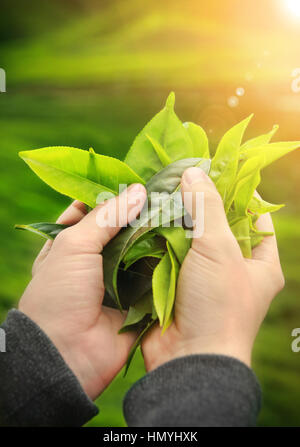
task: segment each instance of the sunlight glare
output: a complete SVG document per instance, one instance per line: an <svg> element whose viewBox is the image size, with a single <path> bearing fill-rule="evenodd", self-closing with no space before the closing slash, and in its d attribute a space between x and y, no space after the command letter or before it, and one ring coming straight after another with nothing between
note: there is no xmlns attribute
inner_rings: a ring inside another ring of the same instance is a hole
<svg viewBox="0 0 300 447"><path fill-rule="evenodd" d="M296 17L300 18L300 0L285 0L286 6L291 14L295 17Z"/></svg>

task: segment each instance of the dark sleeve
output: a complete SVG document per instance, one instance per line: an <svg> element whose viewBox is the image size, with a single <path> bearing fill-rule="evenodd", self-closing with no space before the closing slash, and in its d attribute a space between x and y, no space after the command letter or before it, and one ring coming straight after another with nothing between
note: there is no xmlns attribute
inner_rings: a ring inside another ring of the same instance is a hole
<svg viewBox="0 0 300 447"><path fill-rule="evenodd" d="M20 311L13 310L8 313L7 319L1 327L1 334L6 336L6 352L0 352L0 426L81 426L98 413L97 408L84 392L79 382L51 341L38 326Z"/></svg>
<svg viewBox="0 0 300 447"><path fill-rule="evenodd" d="M254 426L260 409L261 394L260 387L252 370L236 359L219 355L194 355L176 359L163 365L146 375L131 388L127 394L124 403L124 414L128 425L135 427L143 426L152 427L183 427Z"/></svg>

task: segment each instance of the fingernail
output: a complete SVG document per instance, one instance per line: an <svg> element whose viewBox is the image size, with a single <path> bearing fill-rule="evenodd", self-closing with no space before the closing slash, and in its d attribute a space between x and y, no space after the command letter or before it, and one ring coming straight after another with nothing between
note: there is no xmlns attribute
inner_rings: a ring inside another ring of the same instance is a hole
<svg viewBox="0 0 300 447"><path fill-rule="evenodd" d="M184 175L183 179L188 185L192 185L196 183L203 182L203 181L208 182L209 178L201 168L197 167L192 167L187 169L184 173Z"/></svg>
<svg viewBox="0 0 300 447"><path fill-rule="evenodd" d="M140 184L134 184L129 187L127 191L128 195L128 204L130 208L140 208L144 202L146 197L146 192L144 187Z"/></svg>
<svg viewBox="0 0 300 447"><path fill-rule="evenodd" d="M136 194L140 195L141 194L145 194L145 189L142 184L133 184L127 188L127 193L131 195L136 195Z"/></svg>

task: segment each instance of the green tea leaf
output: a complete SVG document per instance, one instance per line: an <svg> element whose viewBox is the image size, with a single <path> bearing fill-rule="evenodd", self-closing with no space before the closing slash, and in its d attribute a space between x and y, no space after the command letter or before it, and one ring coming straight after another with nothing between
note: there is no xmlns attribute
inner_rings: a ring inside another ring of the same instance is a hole
<svg viewBox="0 0 300 447"><path fill-rule="evenodd" d="M168 241L172 248L180 264L182 264L191 246L191 238L187 238L186 231L181 227L159 227L154 231L164 237Z"/></svg>
<svg viewBox="0 0 300 447"><path fill-rule="evenodd" d="M250 231L249 217L242 217L244 218L239 219L235 224L231 226L231 230L236 238L238 242L241 249L242 253L245 258L251 258L252 256L251 244Z"/></svg>
<svg viewBox="0 0 300 447"><path fill-rule="evenodd" d="M241 154L249 149L268 144L274 135L277 131L279 127L278 125L274 125L272 130L268 133L249 140L242 145L240 149Z"/></svg>
<svg viewBox="0 0 300 447"><path fill-rule="evenodd" d="M98 174L96 158L96 154L93 148L90 148L89 151L89 158L87 172L87 177L88 179L93 181L96 183L101 183L101 180L99 175Z"/></svg>
<svg viewBox="0 0 300 447"><path fill-rule="evenodd" d="M264 165L261 167L263 168L269 165L278 159L300 147L300 141L294 142L280 142L272 143L256 147L252 147L243 151L242 155L243 161L254 157L261 156L265 157Z"/></svg>
<svg viewBox="0 0 300 447"><path fill-rule="evenodd" d="M34 233L44 238L52 240L63 230L68 227L67 225L48 223L42 222L44 223L37 223L25 225L15 225L15 229L26 230Z"/></svg>
<svg viewBox="0 0 300 447"><path fill-rule="evenodd" d="M117 279L117 285L119 292L119 298L122 305L122 309L128 310L130 306L134 304L138 301L147 293L151 292L152 288L152 277L153 269L150 269L145 259L141 259L135 264L134 269L130 269L125 271L121 266L119 269ZM117 306L120 310L120 307L114 298L109 293L106 288L106 295L110 297L110 302L109 307L115 307Z"/></svg>
<svg viewBox="0 0 300 447"><path fill-rule="evenodd" d="M147 139L148 138L152 145L163 167L165 167L172 162L171 161L171 160L167 153L166 153L164 149L158 141L146 134Z"/></svg>
<svg viewBox="0 0 300 447"><path fill-rule="evenodd" d="M150 320L150 321L146 326L141 332L135 342L131 349L129 354L127 360L124 373L124 377L125 377L127 373L130 366L132 360L136 351L141 343L142 340L144 336L151 328L156 322L157 321Z"/></svg>
<svg viewBox="0 0 300 447"><path fill-rule="evenodd" d="M189 135L193 145L194 150L193 155L194 157L209 158L210 158L209 144L207 136L203 128L202 127L191 122L187 122L182 125L186 128L186 129Z"/></svg>
<svg viewBox="0 0 300 447"><path fill-rule="evenodd" d="M172 194L180 185L182 175L185 170L190 167L196 166L200 167L207 175L209 173L211 165L211 160L202 158L188 158L186 159L179 160L169 165L165 168L160 171L156 174L147 182L146 187L149 194L154 193L165 193Z"/></svg>
<svg viewBox="0 0 300 447"><path fill-rule="evenodd" d="M159 237L155 237L156 234L148 233L146 238L142 240L138 240L128 251L122 260L125 265L125 269L126 271L129 267L140 259L146 257L152 257L161 258L166 251L166 247L163 239Z"/></svg>
<svg viewBox="0 0 300 447"><path fill-rule="evenodd" d="M189 136L178 117L176 115L174 111L175 96L172 92L168 98L164 109L157 114L144 128L138 135L134 141L125 159L125 163L141 176L144 180L148 181L153 175L161 169L162 165L157 153L147 135L156 140L164 150L172 162L178 160L185 158L193 157L194 152L193 145Z"/></svg>
<svg viewBox="0 0 300 447"><path fill-rule="evenodd" d="M176 283L179 270L179 264L169 243L167 241L167 247L168 251L157 266L153 273L152 292L153 290L153 301L156 313L164 332L169 326L172 320L172 313L175 300L176 290Z"/></svg>
<svg viewBox="0 0 300 447"><path fill-rule="evenodd" d="M137 324L142 322L147 315L152 315L152 291L148 291L143 297L130 307L125 321L119 333L123 333L133 328L133 325L135 328Z"/></svg>
<svg viewBox="0 0 300 447"><path fill-rule="evenodd" d="M260 171L264 163L264 155L258 156L248 160L242 165L230 190L227 196L225 203L225 211L228 217L228 221L232 220L230 209L233 202L237 199L239 211L239 216L246 213L244 211L248 211L248 207L249 203L253 196L255 189L253 191L254 185L256 189L260 182ZM243 213L241 210L244 209Z"/></svg>
<svg viewBox="0 0 300 447"><path fill-rule="evenodd" d="M277 205L269 203L257 197L252 197L252 198L249 204L249 210L254 214L262 215L262 214L275 212L285 206L284 204Z"/></svg>
<svg viewBox="0 0 300 447"><path fill-rule="evenodd" d="M95 207L97 198L100 193L107 192L114 194L118 194L120 184L144 183L144 181L124 163L117 159L70 147L51 147L30 151L20 152L19 155L31 168L38 176L54 189L61 193L70 197L81 201L92 207Z"/></svg>
<svg viewBox="0 0 300 447"><path fill-rule="evenodd" d="M154 307L160 323L160 326L164 327L165 317L165 312L168 300L169 295L170 283L170 279L172 267L169 251L168 251L161 260L155 269L153 273L152 283L153 299Z"/></svg>
<svg viewBox="0 0 300 447"><path fill-rule="evenodd" d="M245 131L253 115L236 125L225 134L221 140L211 164L210 176L214 182L218 190L224 201L226 201L228 194L235 179L238 167L240 145Z"/></svg>
<svg viewBox="0 0 300 447"><path fill-rule="evenodd" d="M167 247L171 263L171 269L169 281L169 286L167 300L165 308L163 326L163 334L168 327L169 327L172 322L173 317L172 319L174 305L175 301L177 279L179 271L179 264L171 247L168 241L167 243Z"/></svg>
<svg viewBox="0 0 300 447"><path fill-rule="evenodd" d="M250 233L251 243L251 248L253 249L259 245L260 245L263 240L264 240L264 236L259 235L255 233Z"/></svg>
<svg viewBox="0 0 300 447"><path fill-rule="evenodd" d="M260 171L264 163L264 157L259 156L246 161L239 171L237 178L235 191L234 196L235 209L240 216L247 215L249 207L250 202L261 180Z"/></svg>
<svg viewBox="0 0 300 447"><path fill-rule="evenodd" d="M153 299L153 291L152 294L152 320L157 320L158 318L154 304Z"/></svg>

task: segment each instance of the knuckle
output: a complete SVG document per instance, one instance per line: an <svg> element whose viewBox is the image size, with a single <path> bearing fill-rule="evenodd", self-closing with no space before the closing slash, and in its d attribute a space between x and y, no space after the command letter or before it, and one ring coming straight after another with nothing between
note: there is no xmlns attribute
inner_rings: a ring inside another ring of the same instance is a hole
<svg viewBox="0 0 300 447"><path fill-rule="evenodd" d="M112 239L115 234L117 226L118 225L114 225L112 226L108 225L103 229L103 233L105 233L108 240Z"/></svg>
<svg viewBox="0 0 300 447"><path fill-rule="evenodd" d="M76 238L74 230L71 228L67 228L60 232L56 237L54 242L57 247L57 245L61 246L66 247L64 246L74 245Z"/></svg>
<svg viewBox="0 0 300 447"><path fill-rule="evenodd" d="M275 267L274 268L272 274L272 281L274 285L276 292L277 293L278 293L284 289L285 285L285 278L281 267L280 265Z"/></svg>
<svg viewBox="0 0 300 447"><path fill-rule="evenodd" d="M278 277L278 287L279 291L283 290L285 286L285 278L283 273L281 269L280 270Z"/></svg>
<svg viewBox="0 0 300 447"><path fill-rule="evenodd" d="M225 230L223 234L213 233L209 232L204 232L202 237L193 240L193 246L194 250L208 256L210 258L216 260L220 263L226 263L230 260L235 260L239 261L239 252L240 251L236 250L234 238L229 234Z"/></svg>
<svg viewBox="0 0 300 447"><path fill-rule="evenodd" d="M216 188L209 187L204 190L204 198L206 202L216 206L222 206L223 208L223 202L221 197Z"/></svg>

